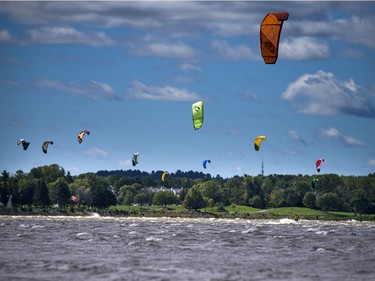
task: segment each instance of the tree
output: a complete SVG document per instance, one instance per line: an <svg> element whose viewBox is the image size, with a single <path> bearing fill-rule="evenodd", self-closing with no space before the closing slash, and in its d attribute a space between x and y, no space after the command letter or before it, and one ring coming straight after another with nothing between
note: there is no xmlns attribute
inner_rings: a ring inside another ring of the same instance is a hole
<svg viewBox="0 0 375 281"><path fill-rule="evenodd" d="M33 203L34 198L34 194L38 184L38 179L33 179L23 178L19 180L19 196L20 198L19 203L22 205L27 205L31 206Z"/></svg>
<svg viewBox="0 0 375 281"><path fill-rule="evenodd" d="M270 206L275 207L273 208L282 207L286 206L285 194L284 190L280 188L276 188L271 192L270 199L270 203L269 201Z"/></svg>
<svg viewBox="0 0 375 281"><path fill-rule="evenodd" d="M130 205L134 202L134 197L133 192L130 191L132 190L126 190L125 195L123 197L122 203L129 206L130 209Z"/></svg>
<svg viewBox="0 0 375 281"><path fill-rule="evenodd" d="M226 188L229 192L229 201L230 203L234 203L238 205L242 205L246 204L245 199L245 190L243 187L242 183L242 179L239 177L233 177L235 178L228 179L224 184L224 188Z"/></svg>
<svg viewBox="0 0 375 281"><path fill-rule="evenodd" d="M331 192L323 194L321 197L319 197L316 202L318 208L325 212L330 211L335 211L339 210L339 203L340 201L336 193Z"/></svg>
<svg viewBox="0 0 375 281"><path fill-rule="evenodd" d="M38 179L38 180L35 191L33 197L33 204L37 206L46 207L50 205L49 192L49 191L46 184L43 179Z"/></svg>
<svg viewBox="0 0 375 281"><path fill-rule="evenodd" d="M308 193L307 191L303 199L304 200L302 200L305 207L313 209L316 208L316 197L314 193L310 191Z"/></svg>
<svg viewBox="0 0 375 281"><path fill-rule="evenodd" d="M351 205L356 212L361 214L365 214L368 213L371 208L371 202L366 194L365 190L361 189L357 189L352 193L352 197L350 201Z"/></svg>
<svg viewBox="0 0 375 281"><path fill-rule="evenodd" d="M287 192L286 198L287 204L288 206L301 207L303 206L303 199L305 194L310 190L310 186L304 181L295 181L291 186L286 189L286 194Z"/></svg>
<svg viewBox="0 0 375 281"><path fill-rule="evenodd" d="M57 204L62 207L66 205L71 196L67 182L64 177L60 177L54 182L49 184L50 195L51 203L56 204Z"/></svg>
<svg viewBox="0 0 375 281"><path fill-rule="evenodd" d="M139 192L141 193L136 194L134 198L135 203L139 204L141 207L146 204L149 200L149 198L148 194L144 192Z"/></svg>
<svg viewBox="0 0 375 281"><path fill-rule="evenodd" d="M203 198L201 193L197 187L193 187L188 190L188 191L184 201L183 200L183 205L185 208L192 209L196 210L196 211L200 208L204 208L205 206L205 202Z"/></svg>
<svg viewBox="0 0 375 281"><path fill-rule="evenodd" d="M117 201L113 191L112 190L108 180L109 179L90 173L86 175L86 176L88 180L92 203L91 201L91 206L99 208L107 208L112 205L116 205Z"/></svg>
<svg viewBox="0 0 375 281"><path fill-rule="evenodd" d="M8 195L10 195L9 191L8 182L10 175L5 169L2 173L0 184L0 202L6 205L6 204L8 200Z"/></svg>
<svg viewBox="0 0 375 281"><path fill-rule="evenodd" d="M212 199L216 202L220 201L220 191L221 183L217 180L216 180L212 179L214 180L209 180L203 183L199 184L199 188L203 197L206 197Z"/></svg>
<svg viewBox="0 0 375 281"><path fill-rule="evenodd" d="M172 191L168 190L163 190L165 191L160 191L155 194L152 201L154 205L164 206L165 207L168 205L174 204L177 202L177 198L175 194Z"/></svg>
<svg viewBox="0 0 375 281"><path fill-rule="evenodd" d="M257 195L253 196L253 197L249 199L249 206L250 206L255 208L264 209L266 205L264 199L262 199L262 197L258 195Z"/></svg>

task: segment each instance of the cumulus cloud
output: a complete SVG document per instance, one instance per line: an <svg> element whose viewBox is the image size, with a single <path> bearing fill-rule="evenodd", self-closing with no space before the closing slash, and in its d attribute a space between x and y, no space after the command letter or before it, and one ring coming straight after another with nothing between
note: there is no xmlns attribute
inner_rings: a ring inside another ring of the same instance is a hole
<svg viewBox="0 0 375 281"><path fill-rule="evenodd" d="M29 31L31 43L54 44L80 44L94 46L94 47L109 46L115 42L104 32L97 32L93 31L87 32L83 32L71 27L40 27L42 28L33 29Z"/></svg>
<svg viewBox="0 0 375 281"><path fill-rule="evenodd" d="M84 84L80 84L76 82L72 81L65 83L54 80L40 79L36 81L36 86L43 88L50 88L62 91L67 93L73 96L80 96L85 97L96 100L105 99L120 99L115 93L111 86L105 83L95 81L91 81Z"/></svg>
<svg viewBox="0 0 375 281"><path fill-rule="evenodd" d="M10 42L12 40L12 36L10 34L8 30L0 30L0 42Z"/></svg>
<svg viewBox="0 0 375 281"><path fill-rule="evenodd" d="M141 56L153 56L157 57L170 58L189 59L198 56L198 51L193 48L182 42L169 42L164 39L160 39L153 36L146 36L140 40L136 42L128 43L129 51L133 54Z"/></svg>
<svg viewBox="0 0 375 281"><path fill-rule="evenodd" d="M331 139L336 139L340 141L346 145L351 146L362 146L366 145L361 141L353 137L349 136L342 135L336 128L331 128L333 127L329 128L321 129L319 131L320 135L326 138Z"/></svg>
<svg viewBox="0 0 375 281"><path fill-rule="evenodd" d="M91 156L91 157L102 158L108 158L109 156L108 152L99 148L96 147L92 147L84 151L85 154Z"/></svg>
<svg viewBox="0 0 375 281"><path fill-rule="evenodd" d="M304 74L295 81L289 84L285 92L282 93L281 98L291 102L292 104L296 106L301 113L313 115L353 115L362 117L373 118L375 117L375 110L365 90L355 83L353 79L346 81L336 78L334 74L329 72L319 71L313 74Z"/></svg>
<svg viewBox="0 0 375 281"><path fill-rule="evenodd" d="M101 1L4 1L0 7L0 12L10 18L25 25L70 25L86 23L102 27L122 27L140 30L156 30L172 36L194 36L198 33L206 32L222 37L245 36L257 36L259 32L259 24L266 11L285 10L293 10L293 23L288 23L282 28L294 37L303 35L338 40L343 40L375 49L374 28L375 17L372 12L371 1L359 4L352 1L344 1L334 7L329 1L306 1L287 2L253 1L163 1ZM340 11L338 19L337 13L338 9Z"/></svg>
<svg viewBox="0 0 375 281"><path fill-rule="evenodd" d="M289 136L293 139L303 144L306 144L305 140L300 136L299 132L298 132L295 130L290 130L288 133Z"/></svg>
<svg viewBox="0 0 375 281"><path fill-rule="evenodd" d="M231 61L252 60L259 59L259 55L254 52L248 47L244 45L240 45L232 46L228 44L228 43L224 41L214 40L211 44L211 48L220 56L227 60Z"/></svg>
<svg viewBox="0 0 375 281"><path fill-rule="evenodd" d="M184 89L181 89L169 86L162 87L152 86L148 86L136 80L131 82L131 87L127 91L127 97L133 99L157 100L180 101L195 101L201 98L197 94Z"/></svg>
<svg viewBox="0 0 375 281"><path fill-rule="evenodd" d="M315 38L309 37L300 37L296 38L289 38L284 41L280 42L279 49L280 57L292 60L310 60L323 59L328 58L330 53L329 46L325 43L321 42Z"/></svg>
<svg viewBox="0 0 375 281"><path fill-rule="evenodd" d="M371 159L367 161L367 164L372 167L375 167L375 159Z"/></svg>

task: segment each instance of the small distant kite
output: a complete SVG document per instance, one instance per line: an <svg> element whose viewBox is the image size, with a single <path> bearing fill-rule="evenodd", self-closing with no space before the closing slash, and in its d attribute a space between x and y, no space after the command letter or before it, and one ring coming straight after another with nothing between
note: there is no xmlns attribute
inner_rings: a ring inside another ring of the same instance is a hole
<svg viewBox="0 0 375 281"><path fill-rule="evenodd" d="M266 15L262 22L260 26L260 44L261 52L263 59L266 64L275 64L278 57L279 41L282 28L283 22L288 19L290 13L286 12L282 12L280 13L271 13Z"/></svg>
<svg viewBox="0 0 375 281"><path fill-rule="evenodd" d="M266 140L266 136L258 136L255 138L254 145L254 149L257 151L261 150L260 149L261 142L264 140Z"/></svg>
<svg viewBox="0 0 375 281"><path fill-rule="evenodd" d="M322 158L323 159L318 159L316 162L316 168L317 172L320 172L322 162L326 161Z"/></svg>
<svg viewBox="0 0 375 281"><path fill-rule="evenodd" d="M211 163L211 160L204 160L203 163L203 168L206 169L207 165L207 163Z"/></svg>
<svg viewBox="0 0 375 281"><path fill-rule="evenodd" d="M204 102L202 101L198 101L192 105L192 116L194 129L197 130L201 128L203 124L204 116Z"/></svg>
<svg viewBox="0 0 375 281"><path fill-rule="evenodd" d="M138 157L139 153L137 152L138 153L134 153L133 156L132 161L132 165L135 166L138 164Z"/></svg>
<svg viewBox="0 0 375 281"><path fill-rule="evenodd" d="M30 144L30 142L28 142L24 139L20 139L17 141L17 145L18 145L22 144L23 148L23 150L27 150L27 149Z"/></svg>
<svg viewBox="0 0 375 281"><path fill-rule="evenodd" d="M165 181L166 177L168 174L168 172L165 172L163 173L161 178L163 182Z"/></svg>
<svg viewBox="0 0 375 281"><path fill-rule="evenodd" d="M49 144L53 145L53 141L45 141L42 146L42 150L46 155L47 151Z"/></svg>
<svg viewBox="0 0 375 281"><path fill-rule="evenodd" d="M78 142L81 143L82 143L83 139L83 138L85 134L90 135L90 131L88 130L85 130L81 131L78 135Z"/></svg>

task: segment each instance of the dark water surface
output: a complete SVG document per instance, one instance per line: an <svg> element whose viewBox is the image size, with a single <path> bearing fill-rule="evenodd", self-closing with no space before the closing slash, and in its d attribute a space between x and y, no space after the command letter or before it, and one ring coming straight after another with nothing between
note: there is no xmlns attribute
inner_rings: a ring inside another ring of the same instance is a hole
<svg viewBox="0 0 375 281"><path fill-rule="evenodd" d="M171 280L192 280L196 281L215 280L375 280L375 223L369 222L347 221L343 222L309 221L302 220L299 224L290 219L272 220L230 220L208 219L154 218L112 218L95 216L91 217L78 217L0 216L0 280Z"/></svg>

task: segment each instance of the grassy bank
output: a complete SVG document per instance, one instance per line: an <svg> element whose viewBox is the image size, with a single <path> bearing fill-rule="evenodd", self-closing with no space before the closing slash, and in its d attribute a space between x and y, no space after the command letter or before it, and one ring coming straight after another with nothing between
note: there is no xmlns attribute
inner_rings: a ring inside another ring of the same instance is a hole
<svg viewBox="0 0 375 281"><path fill-rule="evenodd" d="M90 215L93 211L103 216L132 216L136 217L140 216L151 217L187 217L192 218L196 217L215 218L224 218L261 219L273 219L288 218L292 219L297 214L301 219L314 220L358 220L375 221L375 214L366 214L366 215L347 212L324 212L312 209L299 207L287 207L262 210L246 206L227 206L221 209L215 208L202 208L197 211L184 209L182 206L169 206L165 207L155 206L130 206L119 205L112 206L108 209L90 209L71 207L61 209L51 208L0 208L0 215L47 215L51 216L56 215L75 216L79 215L81 216Z"/></svg>

